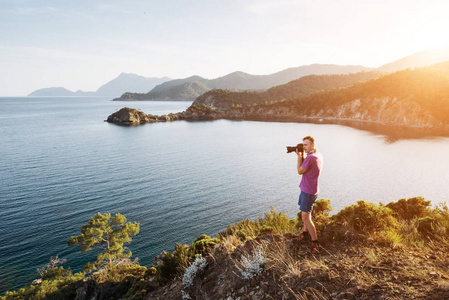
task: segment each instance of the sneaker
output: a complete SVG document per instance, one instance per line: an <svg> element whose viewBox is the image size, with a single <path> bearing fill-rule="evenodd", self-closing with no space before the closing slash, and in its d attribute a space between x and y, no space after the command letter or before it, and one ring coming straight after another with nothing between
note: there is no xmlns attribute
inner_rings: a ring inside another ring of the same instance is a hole
<svg viewBox="0 0 449 300"><path fill-rule="evenodd" d="M310 238L310 234L309 236L308 232L302 232L299 236L293 239L294 241L299 242L305 240L309 240Z"/></svg>
<svg viewBox="0 0 449 300"><path fill-rule="evenodd" d="M312 242L312 244L310 248L309 248L307 252L311 254L318 254L319 252L319 244L317 243Z"/></svg>

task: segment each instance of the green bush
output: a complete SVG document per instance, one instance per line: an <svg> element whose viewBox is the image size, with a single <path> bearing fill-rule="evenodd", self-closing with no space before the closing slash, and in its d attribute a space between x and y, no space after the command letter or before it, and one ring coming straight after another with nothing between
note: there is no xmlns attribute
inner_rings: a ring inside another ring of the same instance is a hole
<svg viewBox="0 0 449 300"><path fill-rule="evenodd" d="M436 218L429 216L425 216L427 217L419 218L418 220L417 229L418 227L418 232L426 236L434 236L435 229L439 226L439 222Z"/></svg>
<svg viewBox="0 0 449 300"><path fill-rule="evenodd" d="M216 238L211 238L210 236L206 235L202 235L196 239L192 245L192 251L196 254L201 254L204 256L212 251L215 246L219 243L220 243L220 239Z"/></svg>
<svg viewBox="0 0 449 300"><path fill-rule="evenodd" d="M160 277L163 282L170 280L181 274L189 265L195 258L195 254L192 250L188 245L184 245L177 243L173 252L174 253L165 252L162 258L163 263L158 266Z"/></svg>
<svg viewBox="0 0 449 300"><path fill-rule="evenodd" d="M129 263L131 264L127 264L116 266L110 267L107 269L105 269L107 275L105 279L108 283L109 282L116 283L124 281L128 281L135 278L144 277L147 270L147 268L138 264ZM98 282L102 282L104 279L102 278L96 278Z"/></svg>
<svg viewBox="0 0 449 300"><path fill-rule="evenodd" d="M330 204L330 200L328 199L318 199L315 203L313 208L312 215L312 220L315 225L317 231L320 231L327 225L331 222L329 215L330 211L334 210ZM296 226L297 230L302 230L303 226L301 210L297 214L297 221Z"/></svg>
<svg viewBox="0 0 449 300"><path fill-rule="evenodd" d="M428 208L431 204L431 201L426 201L421 197L415 197L407 199L401 199L396 202L390 202L385 206L392 209L395 217L399 220L410 220L416 217L420 218L424 217L427 213Z"/></svg>
<svg viewBox="0 0 449 300"><path fill-rule="evenodd" d="M228 225L227 229L219 233L219 238L222 239L227 236L232 235L238 236L240 240L243 241L256 238L258 236L270 234L283 234L294 231L297 223L296 219L290 220L287 215L281 212L277 213L274 207L275 206L271 206L270 212L265 212L263 217L259 217L257 220L251 221L247 218L243 220L232 225Z"/></svg>
<svg viewBox="0 0 449 300"><path fill-rule="evenodd" d="M256 232L263 233L264 229L270 228L274 234L282 234L290 232L294 229L296 224L295 220L290 220L287 215L281 212L277 213L273 205L272 207L271 205L270 212L265 212L263 217L259 217L257 223L255 223L256 228Z"/></svg>
<svg viewBox="0 0 449 300"><path fill-rule="evenodd" d="M367 202L363 200L359 200L356 204L346 207L331 218L331 225L336 233L342 233L348 230L352 230L358 233L374 233L380 231L386 230L396 225L396 220L393 216L393 211L389 208L382 205L378 206L372 203Z"/></svg>
<svg viewBox="0 0 449 300"><path fill-rule="evenodd" d="M76 290L83 285L83 281L84 273L77 273L77 274L65 276L56 277L48 280L43 280L40 284L27 286L16 291L6 292L4 296L0 298L3 300L14 300L25 299L42 300L40 299L56 300L75 299L76 295Z"/></svg>
<svg viewBox="0 0 449 300"><path fill-rule="evenodd" d="M72 275L70 268L66 269L63 269L65 268L61 266L60 268L56 267L48 269L46 272L41 275L42 280L48 280L55 279L59 277L69 276Z"/></svg>
<svg viewBox="0 0 449 300"><path fill-rule="evenodd" d="M144 275L145 279L146 278L156 275L157 271L158 270L154 267L149 267L151 268L148 268Z"/></svg>
<svg viewBox="0 0 449 300"><path fill-rule="evenodd" d="M446 204L440 204L440 205L428 211L426 216L418 219L417 228L418 226L418 232L422 235L436 239L442 240L446 239L449 235L449 210Z"/></svg>
<svg viewBox="0 0 449 300"><path fill-rule="evenodd" d="M322 215L329 216L329 214L333 209L330 203L330 200L328 199L319 199L315 202L312 213L314 215L312 216Z"/></svg>

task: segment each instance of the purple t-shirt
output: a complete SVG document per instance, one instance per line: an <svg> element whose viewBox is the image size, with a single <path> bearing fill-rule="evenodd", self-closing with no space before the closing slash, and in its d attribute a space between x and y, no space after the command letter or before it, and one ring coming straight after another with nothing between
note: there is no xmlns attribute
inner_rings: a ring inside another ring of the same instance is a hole
<svg viewBox="0 0 449 300"><path fill-rule="evenodd" d="M322 167L323 163L323 158L321 153L317 152L307 155L302 164L301 167L308 171L302 175L302 178L299 186L302 191L309 194L315 195L319 193L318 180Z"/></svg>

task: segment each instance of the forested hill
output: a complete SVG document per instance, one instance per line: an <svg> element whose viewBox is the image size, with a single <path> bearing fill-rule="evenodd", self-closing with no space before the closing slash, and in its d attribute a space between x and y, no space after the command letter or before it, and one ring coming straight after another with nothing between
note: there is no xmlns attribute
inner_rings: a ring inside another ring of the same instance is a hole
<svg viewBox="0 0 449 300"><path fill-rule="evenodd" d="M435 64L429 67L403 70L362 83L357 83L350 87L341 89L317 93L304 97L299 97L278 105L288 107L293 111L300 112L305 115L321 117L356 118L372 120L395 122L412 118L426 120L434 124L441 122L445 124L449 124L448 116L449 112L449 62Z"/></svg>
<svg viewBox="0 0 449 300"><path fill-rule="evenodd" d="M403 70L363 82L358 82L346 87L323 91L317 91L308 95L300 94L303 90L293 98L288 99L282 91L284 87L288 91L287 85L275 88L265 94L247 93L233 93L221 90L214 90L198 98L184 114L184 118L193 118L206 119L193 108L203 106L208 107L214 111L214 118L240 119L285 120L293 121L308 118L313 118L325 120L354 120L386 123L396 125L414 126L449 130L449 66L449 61L427 67ZM326 78L309 76L301 79L311 81ZM289 84L303 83L299 80ZM258 98L259 104L253 100ZM281 95L277 96L276 90Z"/></svg>
<svg viewBox="0 0 449 300"><path fill-rule="evenodd" d="M375 71L370 72L361 72L353 74L327 75L313 75L305 76L295 80L291 81L286 84L273 87L263 92L251 92L247 91L241 92L235 92L227 90L212 90L200 96L194 101L193 105L205 105L220 110L225 110L234 105L245 105L243 106L265 103L269 103L273 101L277 101L305 96L315 92L343 87L350 86L359 81L365 81L379 77L383 74Z"/></svg>

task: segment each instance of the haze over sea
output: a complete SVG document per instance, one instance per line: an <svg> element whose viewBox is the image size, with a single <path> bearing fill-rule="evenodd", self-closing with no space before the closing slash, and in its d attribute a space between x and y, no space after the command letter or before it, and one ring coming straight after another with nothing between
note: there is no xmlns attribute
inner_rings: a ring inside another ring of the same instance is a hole
<svg viewBox="0 0 449 300"><path fill-rule="evenodd" d="M365 130L333 124L255 122L226 120L195 122L181 121L151 124L135 127L124 127L104 122L108 115L125 106L141 109L144 113L159 114L183 111L191 102L113 102L106 98L0 98L1 109L0 124L2 142L0 148L0 293L21 287L38 277L36 270L54 256L67 259L65 266L76 272L86 263L93 260L97 253L81 253L77 247L69 248L66 244L68 237L80 234L80 228L97 212L123 213L130 222L141 222L141 231L128 246L143 265L150 265L155 255L164 250L172 251L175 243L190 243L201 234L216 235L228 225L246 218L255 219L273 206L292 218L296 216L299 177L296 173L296 154L286 154L285 146L298 144L305 135L316 136L318 150L323 153L325 160L320 182L321 192L319 198L330 199L335 212L362 199L376 203L421 196L435 204L449 201L449 137L426 136L422 131L401 129L389 132L377 126L365 126Z"/></svg>

